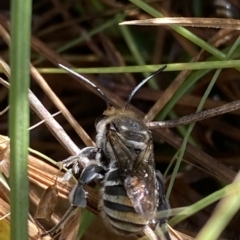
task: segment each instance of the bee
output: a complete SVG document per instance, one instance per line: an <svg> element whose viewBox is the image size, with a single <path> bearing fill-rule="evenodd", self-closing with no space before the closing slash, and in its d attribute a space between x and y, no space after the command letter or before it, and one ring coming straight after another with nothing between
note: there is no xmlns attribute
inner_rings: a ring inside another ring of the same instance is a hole
<svg viewBox="0 0 240 240"><path fill-rule="evenodd" d="M234 101L218 107L168 121L152 122L145 124L139 116L129 109L130 103L134 95L147 81L166 68L166 65L151 75L134 88L128 99L124 108L116 109L110 102L110 101L101 89L83 76L60 64L63 69L85 81L98 91L106 103L107 107L102 116L96 120L96 147L87 147L82 149L78 156L71 157L62 161L62 164L67 167L72 166L65 175L65 181L70 178L72 173L78 173L81 168L79 159L88 159L90 164L83 169L77 183L71 191L69 195L70 207L57 225L42 235L43 236L57 232L75 212L78 207L85 208L87 204L86 198L88 193L84 190L84 186L94 180L98 179L102 180L102 186L99 206L101 214L110 228L119 234L130 235L147 235L150 240L171 240L171 239L166 227L170 209L167 201L165 197L164 183L163 178L161 173L155 169L152 135L150 129L166 127L173 127L187 124L236 110L240 108L240 101ZM157 225L163 226L164 234L158 231L159 237L153 231Z"/></svg>
<svg viewBox="0 0 240 240"><path fill-rule="evenodd" d="M101 117L96 122L96 147L89 147L83 150L85 158L88 154L90 159L96 159L91 164L84 168L78 180L78 184L74 187L69 196L71 206L63 218L65 221L72 211L79 207L86 207L86 193L83 186L96 179L102 179L102 184L100 201L99 206L101 214L109 227L117 233L127 235L146 235L152 240L158 239L153 230L157 224L164 225L167 221L167 217L159 218L158 211L170 209L165 198L163 177L161 173L155 169L152 134L141 118L129 109L131 100L137 90L151 78L166 68L165 66L145 79L138 85L134 89L130 95L124 108L118 109L111 105L109 100L102 90L87 79L66 67L62 65L59 66L77 76L93 86L101 95L106 102L107 108ZM62 221L53 228L41 236L49 235L59 229L63 221ZM171 240L167 231L165 235L166 240ZM68 165L73 162L68 160L63 163Z"/></svg>
<svg viewBox="0 0 240 240"><path fill-rule="evenodd" d="M158 222L164 223L167 219L155 219L157 211L168 209L164 194L162 178L160 172L156 172L155 167L152 136L151 132L137 115L133 112L127 109L127 104L124 109L117 109L110 107L103 114L103 118L97 123L96 128L97 132L96 139L96 145L101 148L105 156L108 161L106 165L107 171L105 175L101 192L100 208L103 216L107 223L117 232L121 234L133 234L140 233L145 231L146 226L153 226Z"/></svg>

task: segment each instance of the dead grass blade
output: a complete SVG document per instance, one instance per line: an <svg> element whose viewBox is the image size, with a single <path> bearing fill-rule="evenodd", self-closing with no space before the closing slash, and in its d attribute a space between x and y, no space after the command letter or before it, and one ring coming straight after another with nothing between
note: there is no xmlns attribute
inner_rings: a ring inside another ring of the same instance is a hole
<svg viewBox="0 0 240 240"><path fill-rule="evenodd" d="M54 185L50 185L44 192L37 207L37 209L35 213L34 218L38 219L42 218L47 220L48 221L50 220L56 206L58 201L58 191L57 186L55 181Z"/></svg>
<svg viewBox="0 0 240 240"><path fill-rule="evenodd" d="M239 30L240 28L240 24L239 20L233 19L213 18L196 18L176 17L165 17L163 18L157 18L142 20L125 21L119 24L120 25L134 25L149 26L153 26L168 25L166 26L173 25L177 25L193 27L217 28L225 28L235 30Z"/></svg>
<svg viewBox="0 0 240 240"><path fill-rule="evenodd" d="M0 172L4 174L7 178L9 178L10 170L10 160L9 156L10 152L10 145L9 138L4 136L0 135Z"/></svg>

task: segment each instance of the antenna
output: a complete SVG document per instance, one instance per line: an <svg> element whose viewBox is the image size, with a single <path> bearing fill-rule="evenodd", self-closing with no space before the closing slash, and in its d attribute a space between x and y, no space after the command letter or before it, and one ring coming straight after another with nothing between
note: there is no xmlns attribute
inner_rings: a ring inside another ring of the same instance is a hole
<svg viewBox="0 0 240 240"><path fill-rule="evenodd" d="M76 72L65 66L61 64L57 64L60 65L58 66L62 68L73 75L81 79L90 85L94 88L99 92L106 103L107 107L111 106L110 105L110 101L109 100L103 91L96 85L82 75Z"/></svg>
<svg viewBox="0 0 240 240"><path fill-rule="evenodd" d="M149 80L159 73L163 71L165 68L166 70L167 65L164 65L164 66L152 74L146 78L135 87L129 96L129 97L126 103L125 108L126 109L128 109L131 101L136 92Z"/></svg>

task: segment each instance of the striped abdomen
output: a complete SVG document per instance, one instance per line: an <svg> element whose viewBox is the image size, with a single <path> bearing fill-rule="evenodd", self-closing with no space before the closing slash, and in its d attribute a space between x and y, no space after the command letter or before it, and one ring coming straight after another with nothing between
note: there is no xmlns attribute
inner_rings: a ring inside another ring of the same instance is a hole
<svg viewBox="0 0 240 240"><path fill-rule="evenodd" d="M143 227L147 225L151 219L148 218L143 215L137 213L133 207L131 202L127 195L124 187L120 178L119 168L111 168L105 177L104 184L102 191L102 196L100 204L101 211L104 218L112 227L116 231L121 234L135 234L142 231Z"/></svg>

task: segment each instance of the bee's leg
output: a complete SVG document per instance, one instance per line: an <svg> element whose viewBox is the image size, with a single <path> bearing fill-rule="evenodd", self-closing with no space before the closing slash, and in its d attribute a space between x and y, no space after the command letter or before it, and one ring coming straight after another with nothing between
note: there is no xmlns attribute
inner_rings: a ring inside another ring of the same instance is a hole
<svg viewBox="0 0 240 240"><path fill-rule="evenodd" d="M99 162L101 160L102 156L103 152L102 154L102 150L101 148L93 147L86 147L82 149L79 155L79 158L83 158L89 160L95 160L93 161Z"/></svg>
<svg viewBox="0 0 240 240"><path fill-rule="evenodd" d="M88 161L102 164L104 161L105 156L104 155L102 149L95 147L85 147L80 151L78 155L68 157L68 158L63 160L60 162L59 163L60 166L69 167L71 164L71 168L67 171L62 179L62 181L69 181L72 176L72 174L78 174L80 171L83 165L86 165L90 163Z"/></svg>
<svg viewBox="0 0 240 240"><path fill-rule="evenodd" d="M162 174L158 171L156 171L156 176L158 185L159 199L159 204L157 210L157 212L160 212L164 210L168 210L169 209L169 205L166 199L165 195L165 191L163 178ZM161 217L161 214L156 214L160 217L155 221L159 222L160 227L161 227L165 230L164 232L164 236L166 240L171 240L170 236L167 230L167 222L168 218L166 217Z"/></svg>
<svg viewBox="0 0 240 240"><path fill-rule="evenodd" d="M83 186L95 179L99 179L103 178L103 175L105 172L103 168L97 164L90 164L90 165L83 169L77 184L75 186L71 191L69 195L69 199L72 206L75 206L85 208L87 203L86 200L86 193L83 188Z"/></svg>
<svg viewBox="0 0 240 240"><path fill-rule="evenodd" d="M160 211L163 210L167 210L169 209L169 205L166 199L165 194L165 190L163 177L161 173L159 172L161 171L156 171L156 176L158 185L159 201L158 209L156 210ZM167 219L166 220L167 222Z"/></svg>
<svg viewBox="0 0 240 240"><path fill-rule="evenodd" d="M61 229L67 221L74 213L75 211L78 207L85 208L87 203L86 200L86 193L83 188L84 185L95 179L103 178L104 171L103 167L100 166L94 163L95 164L91 164L85 168L83 170L79 178L78 182L79 183L74 186L69 195L69 200L71 205L58 224L56 225L51 229L45 233L41 235L42 237L51 234L55 233Z"/></svg>

